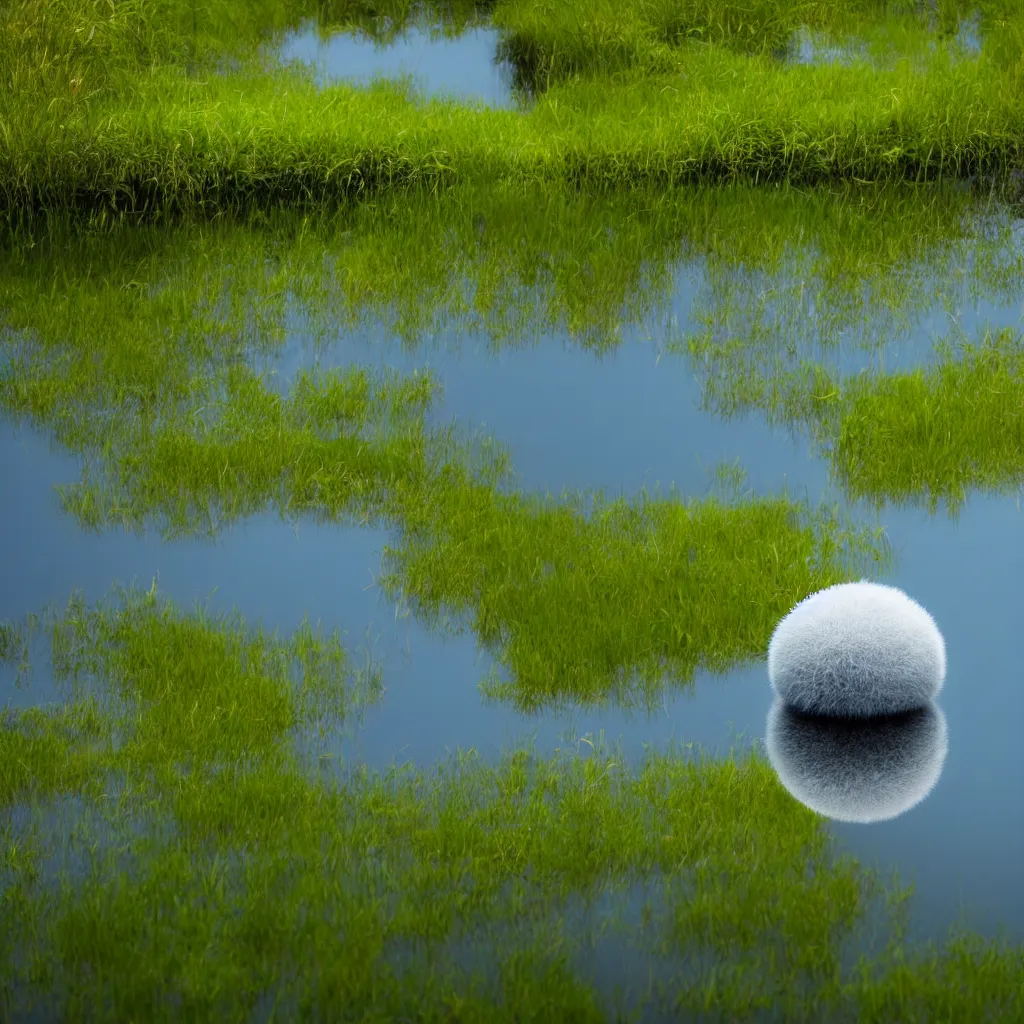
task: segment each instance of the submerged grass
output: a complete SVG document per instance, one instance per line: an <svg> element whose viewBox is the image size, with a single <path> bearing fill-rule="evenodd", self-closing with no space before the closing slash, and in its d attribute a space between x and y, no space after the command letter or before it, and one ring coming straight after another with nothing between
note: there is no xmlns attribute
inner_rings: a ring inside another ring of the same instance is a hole
<svg viewBox="0 0 1024 1024"><path fill-rule="evenodd" d="M838 1019L929 1019L940 1006L991 1020L1020 1008L1020 954L995 945L961 942L931 954L903 948L896 917L886 959L844 976L841 953L872 901L887 893L875 874L834 855L822 820L787 796L764 757L755 751L722 760L651 752L634 768L600 745L592 756L514 750L493 766L468 751L427 773L407 766L376 774L355 766L334 778L311 774L292 753L289 726L303 718L303 698L311 690L347 710L352 671L342 648L305 627L289 640L268 639L232 619L179 614L152 590L87 608L77 599L47 621L61 675L88 678L105 706L106 735L70 708L17 713L2 734L3 807L42 807L53 794L79 792L110 830L107 843L81 828L66 839L84 855L80 874L47 879L37 870L52 854L55 838L20 816L9 820L2 861L4 914L18 945L2 947L0 986L7 1014L36 1008L69 1019L242 1019L274 1008L281 1016L448 1020L609 1019L606 1000L576 954L578 938L551 923L570 902L641 881L649 888L649 929L682 967L703 951L715 954L716 969L643 994L624 1010L698 1009L714 1018L785 1008L788 1019L812 1020L830 1006ZM488 980L456 951L463 939L500 954L498 977ZM100 754L77 774L52 772L54 746L80 753L99 744ZM117 800L103 800L95 780L117 777ZM956 965L956 989L936 973L944 961ZM120 745L108 741L113 723L124 733ZM894 907L907 896L897 888L887 895Z"/></svg>

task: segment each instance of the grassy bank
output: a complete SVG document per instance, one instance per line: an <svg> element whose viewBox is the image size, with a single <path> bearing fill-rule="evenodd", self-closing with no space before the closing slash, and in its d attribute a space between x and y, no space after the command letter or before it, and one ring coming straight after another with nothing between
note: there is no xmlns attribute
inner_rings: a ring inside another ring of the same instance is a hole
<svg viewBox="0 0 1024 1024"><path fill-rule="evenodd" d="M1011 42L1021 39L1020 16L999 18L991 46L965 60L947 39L887 68L866 63L794 66L759 53L740 53L725 45L682 40L679 69L633 68L612 83L600 74L551 86L528 112L495 111L415 98L397 86L319 88L300 70L272 70L254 59L260 31L245 29L217 65L213 40L226 36L223 26L210 31L199 61L185 56L173 32L185 7L117 9L116 18L88 5L98 22L80 16L64 63L44 57L67 43L65 22L43 16L44 8L21 4L23 42L5 42L9 73L0 107L0 209L8 220L43 210L67 209L207 212L248 205L304 205L398 187L430 190L453 181L569 182L595 188L731 179L819 181L955 177L1020 168L1024 133L1021 59ZM273 26L292 17L287 8L256 20Z"/></svg>
<svg viewBox="0 0 1024 1024"><path fill-rule="evenodd" d="M664 966L660 984L622 994L621 1014L699 1012L714 1020L784 1012L786 1020L859 1020L1010 1019L1021 1010L1020 951L955 936L947 946L913 950L901 941L901 912L909 893L835 854L821 820L787 796L764 757L754 751L718 761L674 750L629 766L618 751L536 753L514 750L493 766L466 751L429 773L410 766L377 773L344 763L325 772L322 757L297 754L295 727L348 717L380 688L373 669L357 671L339 642L305 625L291 638L264 634L236 618L178 611L154 590L119 592L92 608L74 597L65 610L46 610L34 620L35 637L50 640L50 656L27 636L29 623L5 623L8 667L21 660L23 675L52 669L66 692L65 705L6 714L0 737L0 803L8 813L0 855L5 928L0 963L0 999L7 1015L36 1008L69 1019L241 1019L256 1015L425 1020L613 1020L607 993L584 965L587 945L644 913L647 954ZM886 922L884 957L851 968L845 945L860 933L870 911ZM639 886L644 906L602 908L601 897ZM559 920L579 906L592 908L581 930Z"/></svg>
<svg viewBox="0 0 1024 1024"><path fill-rule="evenodd" d="M169 71L144 84L132 99L106 109L71 112L59 125L35 115L8 122L0 155L0 202L5 214L66 208L198 212L248 205L312 205L329 199L397 188L431 190L458 180L565 183L601 188L745 178L802 182L971 176L1019 167L1024 140L1021 94L990 64L945 67L928 78L897 71L879 75L861 68L805 68L783 73L753 65L737 67L721 88L702 88L699 80L682 88L676 79L640 78L610 90L592 81L551 89L529 114L479 110L441 102L419 102L392 86L319 88L296 73L224 76L196 83ZM722 60L703 53L709 72L720 73Z"/></svg>
<svg viewBox="0 0 1024 1024"><path fill-rule="evenodd" d="M794 60L798 36L802 30L842 51L850 43L857 44L844 57L890 65L898 61L915 62L936 45L951 61L968 58L955 38L966 21L976 28L983 49L1013 63L1014 33L1019 30L1016 5L1000 0L939 0L935 4L911 0L693 0L632 0L614 5L606 0L577 0L555 3L550 0L508 0L495 6L493 22L502 32L499 55L512 62L523 86L536 92L568 77L616 77L627 71L652 75L689 72L697 52L692 43L723 48L751 58L765 58L778 67Z"/></svg>

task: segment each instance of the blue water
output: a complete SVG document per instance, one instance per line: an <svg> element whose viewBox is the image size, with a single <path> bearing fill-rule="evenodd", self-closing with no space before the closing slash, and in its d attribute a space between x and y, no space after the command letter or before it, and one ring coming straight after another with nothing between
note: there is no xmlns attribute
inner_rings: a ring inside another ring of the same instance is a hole
<svg viewBox="0 0 1024 1024"><path fill-rule="evenodd" d="M500 108L515 107L509 66L496 60L497 30L483 27L470 28L456 37L445 37L422 26L413 26L393 41L382 45L364 36L350 32L338 32L325 38L321 36L315 23L310 23L284 37L275 51L277 59L284 63L296 61L311 66L320 84L347 81L364 85L377 78L394 79L410 76L420 94L432 97L444 96Z"/></svg>
<svg viewBox="0 0 1024 1024"><path fill-rule="evenodd" d="M53 486L77 480L78 464L30 429L0 427L0 468L8 498L0 504L3 572L0 576L0 618L17 619L82 587L88 602L102 599L116 582L148 586L158 573L160 591L186 608L200 601L286 632L308 617L344 631L358 659L364 648L383 664L386 691L353 735L338 741L337 755L381 767L410 760L425 768L459 748L473 747L489 758L533 735L541 753L601 733L637 760L645 747L692 742L719 752L762 738L772 697L763 659L718 678L699 672L693 690L668 694L653 714L610 707L531 717L482 698L476 687L495 664L470 633L443 637L383 597L376 584L388 531L286 523L267 513L228 529L216 542L163 542L155 535L85 534L59 510ZM700 265L680 263L669 292L640 323L623 323L621 347L603 357L576 344L562 328L542 331L532 346L494 351L483 334L452 325L418 349L404 348L380 322L337 334L319 354L321 363L434 369L445 387L435 420L483 430L509 447L519 484L531 492L593 487L634 496L642 487L675 485L685 495L705 494L715 464L739 460L756 494L788 489L794 496L842 498L829 484L827 465L802 434L768 426L759 412L728 420L701 410L701 387L690 360L666 349L666 343L697 323L708 297ZM949 728L949 754L936 788L921 804L894 820L869 825L831 824L841 848L917 884L917 931L932 936L951 923L963 900L971 924L991 934L1000 924L1024 940L1024 894L1018 870L1024 858L1024 745L1024 631L1020 627L1019 581L1024 578L1024 522L1018 497L971 495L957 520L919 509L886 507L880 514L897 561L885 580L902 588L932 613L947 641L948 675L939 700ZM978 298L946 280L944 299L910 316L896 345L885 348L886 365L927 362L933 341L953 321L971 339L987 324L1024 327L1024 287ZM289 342L276 363L282 385L314 357L296 309ZM0 690L13 706L41 703L59 697L42 672L28 691ZM865 356L854 347L835 356L836 365L853 369Z"/></svg>

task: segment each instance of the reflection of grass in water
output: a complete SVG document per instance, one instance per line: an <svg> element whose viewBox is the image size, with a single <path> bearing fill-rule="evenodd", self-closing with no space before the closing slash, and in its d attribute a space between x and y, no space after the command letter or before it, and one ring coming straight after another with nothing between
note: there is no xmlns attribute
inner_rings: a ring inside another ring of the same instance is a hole
<svg viewBox="0 0 1024 1024"><path fill-rule="evenodd" d="M650 697L670 675L687 681L699 665L719 670L762 651L774 622L798 597L843 578L862 557L884 557L876 539L846 530L837 514L785 499L741 503L658 501L599 503L589 516L574 499L559 504L497 489L508 482L503 454L423 425L434 390L432 378L378 379L361 370L301 373L283 398L241 364L204 375L213 346L202 336L191 346L175 346L173 337L160 339L138 372L147 381L173 346L163 387L172 395L154 412L140 413L132 389L115 375L95 373L108 357L89 336L68 347L79 379L54 352L34 375L37 352L26 342L23 362L2 389L9 408L47 426L56 417L60 437L90 457L84 482L63 491L67 506L88 526L139 526L155 520L173 532L215 532L221 525L272 505L288 516L384 518L401 532L388 584L412 598L432 618L447 611L469 619L483 642L495 646L514 677L516 702L533 707L563 697L597 701L639 687ZM127 304L128 324L110 332L110 359L118 354L117 337L128 335L138 346L138 304ZM51 342L69 340L44 321ZM83 381L81 409L68 400Z"/></svg>
<svg viewBox="0 0 1024 1024"><path fill-rule="evenodd" d="M316 31L321 38L327 38L339 31L356 32L380 46L392 43L410 29L415 28L433 38L455 38L472 28L488 25L494 0L369 0L333 0L316 5L316 11L307 3Z"/></svg>
<svg viewBox="0 0 1024 1024"><path fill-rule="evenodd" d="M313 638L256 642L233 621L182 616L150 597L95 611L75 602L53 631L62 672L99 677L116 703L8 714L0 736L4 804L69 790L94 796L138 858L129 874L105 847L91 853L91 884L41 891L31 878L35 842L8 828L0 852L10 936L24 936L39 986L86 1014L217 1017L252 1008L282 978L285 1006L352 1006L381 1014L491 1020L548 1008L553 1017L599 1018L587 976L575 972L562 946L517 944L517 923L557 916L565 895L648 871L689 882L665 893L661 934L675 951L739 949L737 964L665 995L691 1008L700 1000L724 1017L789 1003L789 1017L812 1019L830 995L890 1020L910 1007L925 1017L947 1009L971 1020L1011 1012L1020 981L1013 955L953 951L947 980L939 957L922 967L909 955L881 980L842 991L833 979L837 942L853 928L868 879L850 865L826 863L826 833L785 795L762 759L693 764L667 756L630 775L618 756L543 761L521 751L493 769L468 759L435 772L350 773L343 787L313 782L286 745L288 735L341 708L342 652L313 659ZM428 437L421 420L434 391L429 380L378 379L356 372L301 376L281 398L246 368L255 336L284 330L283 289L319 301L325 237L313 231L275 247L257 229L183 252L158 234L126 253L93 248L90 272L59 260L6 265L7 323L30 334L5 339L20 362L4 386L6 404L76 449L98 453L100 481L125 483L122 508L144 517L191 502L189 514L220 501L220 515L238 515L285 495L282 507L335 514L366 496L404 531L398 582L429 609L445 601L498 643L525 685L512 695L537 704L558 694L594 698L674 656L677 670L755 650L758 619L844 570L830 521L790 502L593 502L589 509L496 490L466 470L460 451ZM504 973L494 983L474 978L430 950L471 925L498 945ZM587 218L568 203L565 235L525 232L528 246L557 246L564 266L581 250L608 254L579 230ZM840 207L820 246L840 254L839 231L861 223L866 245L845 257L870 278L869 243L886 225ZM728 218L718 197L681 220L696 239L709 217L739 235L743 196ZM756 238L783 240L789 214L749 238L743 259L757 258ZM324 473L286 475L298 452L322 457ZM958 232L958 218L920 212L940 240ZM100 802L97 791L112 772L122 776L124 799ZM370 285L372 230L350 273ZM0 991L24 993L12 960L3 959ZM388 956L411 943L419 958L401 975ZM629 276L611 259L594 259L598 281ZM10 662L25 649L17 627L7 626ZM627 255L650 220L624 231ZM706 249L728 251L731 236L719 234ZM615 229L622 208L597 206ZM171 837L137 839L145 823ZM312 682L304 716L298 676ZM366 429L362 451L341 436ZM400 274L380 288L414 290ZM424 445L390 446L401 436L425 438ZM551 639L552 622L569 635L561 647ZM678 220L660 236L670 253ZM909 232L889 252L912 252ZM502 202L486 209L502 225Z"/></svg>
<svg viewBox="0 0 1024 1024"><path fill-rule="evenodd" d="M962 280L972 296L999 299L1020 294L1020 267L1007 258L1010 225L1001 206L954 187L841 186L829 191L743 187L582 195L572 190L462 185L434 197L379 197L297 221L286 214L173 228L122 228L109 234L59 224L30 241L15 234L0 266L0 309L9 328L31 331L31 362L19 360L18 376L67 380L62 405L74 394L153 403L159 398L184 398L183 382L277 350L297 328L320 339L379 322L411 345L427 334L484 331L497 347L533 342L543 332L562 329L588 348L614 347L625 327L642 325L666 306L681 270L703 279L691 313L720 339L725 332L738 332L737 344L752 347L743 331L770 330L775 348L817 331L824 339L874 316L897 320L945 299Z"/></svg>
<svg viewBox="0 0 1024 1024"><path fill-rule="evenodd" d="M208 529L274 501L283 513L376 514L397 481L414 479L466 450L448 432L424 426L438 383L428 376L403 381L336 369L282 382L298 389L278 397L254 366L270 366L297 326L318 344L379 319L413 346L429 333L484 329L496 347L533 341L554 327L598 351L617 344L624 326L650 324L670 297L681 266L702 279L689 318L707 327L687 342L712 406L722 412L761 407L774 419L831 426L838 384L830 371L812 369L836 344L897 342L910 331L916 311L969 296L1004 302L1020 297L1020 257L1013 254L1005 210L950 187L844 187L833 193L748 188L593 196L465 186L431 200L384 198L296 223L290 219L79 233L56 226L31 246L15 235L0 267L6 365L0 375L0 397L9 413L51 430L62 444L85 454L88 486L66 492L82 521L98 525L162 516L172 530ZM947 448L900 472L899 494L951 490L995 479L1012 442L961 458ZM849 428L843 456L852 487L858 478L857 459L878 432ZM983 377L1009 358L1005 353L971 370L981 399L992 404ZM885 456L908 460L920 445L906 437ZM921 382L903 387L924 400ZM883 466L874 453L864 465Z"/></svg>
<svg viewBox="0 0 1024 1024"><path fill-rule="evenodd" d="M512 679L496 691L527 708L574 697L590 701L655 695L669 678L687 681L699 667L722 669L762 652L774 623L800 596L847 577L862 556L886 557L876 537L837 533L842 517L783 498L752 502L655 500L596 502L599 512L583 512L590 498L542 499L510 490L504 457L492 446L466 444L450 431L425 425L437 387L432 377L380 377L355 369L299 373L280 394L248 367L257 338L268 355L287 331L288 292L316 335L346 311L351 324L392 304L421 305L435 322L464 310L444 287L443 266L461 258L467 273L478 272L477 314L500 318L506 308L488 287L504 264L520 277L523 304L543 322L574 315L587 290L570 269L585 260L594 273L585 281L644 306L651 300L633 295L648 260L647 279L669 280L669 261L680 249L708 253L709 275L723 281L747 263L805 275L838 305L846 289L882 286L902 263L906 287L888 295L927 294L915 278L913 255L928 267L928 240L940 268L966 232L972 205L954 192L947 207L931 201L946 192L870 188L831 198L740 189L684 196L650 207L641 198L554 198L514 232L516 190L462 190L426 209L390 201L302 225L240 225L85 237L73 261L61 261L58 233L49 242L54 252L14 253L0 282L8 309L13 367L0 390L10 413L25 416L86 457L84 481L63 491L67 507L90 526L161 524L172 532L215 532L226 523L272 505L288 517L380 519L398 529L388 583L432 619L451 614L493 648ZM542 253L549 253L548 307L529 299L527 267ZM810 268L786 263L785 237L802 230ZM444 244L430 243L446 216L462 207Z"/></svg>
<svg viewBox="0 0 1024 1024"><path fill-rule="evenodd" d="M572 966L577 937L550 926L568 901L647 878L655 887L646 934L682 963L703 952L715 953L715 969L663 996L685 1008L723 1014L787 1008L787 1019L810 1019L832 1000L881 1015L903 1008L969 1010L987 1020L1021 997L1015 951L953 946L950 978L900 945L898 920L878 983L839 976L839 946L856 933L868 901L883 891L875 874L834 856L822 821L787 796L757 751L720 759L651 753L634 769L600 746L593 754L510 752L493 767L466 752L428 772L407 766L379 774L352 766L337 779L315 778L290 753L288 723L304 719L303 697L313 691L342 713L353 707L355 676L337 640L314 639L306 627L283 641L254 633L236 619L180 614L152 592L89 609L75 601L49 624L61 673L87 675L106 692L107 734L116 721L126 738L80 775L55 775L37 735L50 731L69 752L95 743L94 734L68 732L68 710L17 714L0 757L6 779L11 765L27 757L31 770L3 789L3 804L43 808L50 796L81 791L113 833L97 845L94 829L62 841L82 845L84 876L44 885L34 870L62 838L22 823L8 827L0 856L8 930L0 983L13 1013L33 996L53 1011L99 1019L234 1019L276 999L284 1011L324 1014L341 1005L351 1014L507 1021L528 1012L604 1020L592 979ZM443 952L469 934L480 949L498 949L498 978L472 974ZM114 773L120 779L118 800L101 800L89 779Z"/></svg>

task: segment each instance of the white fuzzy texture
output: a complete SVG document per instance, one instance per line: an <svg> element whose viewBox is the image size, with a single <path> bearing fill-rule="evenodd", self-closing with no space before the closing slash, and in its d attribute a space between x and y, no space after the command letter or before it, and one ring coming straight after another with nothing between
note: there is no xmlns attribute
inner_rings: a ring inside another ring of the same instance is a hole
<svg viewBox="0 0 1024 1024"><path fill-rule="evenodd" d="M946 671L946 652L942 636L930 613L897 588L866 581L838 584L815 593L798 603L777 625L768 647L768 676L775 693L793 708L811 714L844 717L866 717L898 713L927 705L941 691Z"/></svg>
<svg viewBox="0 0 1024 1024"><path fill-rule="evenodd" d="M794 710L777 698L769 711L765 740L766 752L784 788L801 803L820 814L837 821L867 823L892 819L918 804L932 791L942 772L948 749L947 725L941 710L934 704L901 715L862 720L808 716Z"/></svg>

